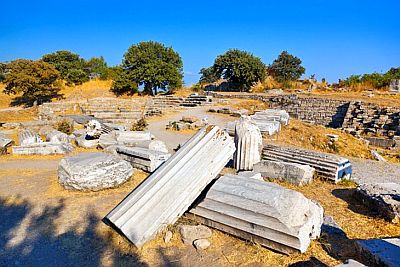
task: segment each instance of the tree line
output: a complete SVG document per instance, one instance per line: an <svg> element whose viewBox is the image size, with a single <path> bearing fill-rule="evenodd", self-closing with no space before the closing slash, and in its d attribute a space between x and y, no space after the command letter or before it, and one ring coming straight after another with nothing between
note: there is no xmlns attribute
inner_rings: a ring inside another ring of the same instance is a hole
<svg viewBox="0 0 400 267"><path fill-rule="evenodd" d="M80 55L69 51L57 51L43 56L38 60L19 59L6 63L0 63L0 82L5 84L4 93L9 94L19 95L17 103L31 105L35 102L39 103L50 100L55 97L60 97L60 88L64 85L78 85L91 79L111 79L113 82L110 90L117 95L141 93L155 95L161 91L172 91L183 86L183 63L179 53L159 42L147 41L130 46L124 56L121 64L114 67L109 67L103 57L94 57L88 60L83 59ZM249 91L252 86L270 76L283 85L299 79L305 72L301 59L284 51L270 64L266 65L260 58L246 51L231 49L216 57L212 66L201 69L199 73L201 76L199 82L200 86L222 80L227 82L231 90ZM378 88L386 86L391 79L400 77L400 68L392 69L384 74L373 73L360 76L352 76L340 82L345 85L350 85L358 82L371 81Z"/></svg>

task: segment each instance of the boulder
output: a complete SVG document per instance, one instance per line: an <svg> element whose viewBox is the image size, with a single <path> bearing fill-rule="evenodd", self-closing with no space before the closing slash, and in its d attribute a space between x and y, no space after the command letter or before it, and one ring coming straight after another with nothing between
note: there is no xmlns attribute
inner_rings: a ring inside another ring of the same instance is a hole
<svg viewBox="0 0 400 267"><path fill-rule="evenodd" d="M308 165L304 165L295 163L283 162L279 162L267 160L264 160L254 165L254 171L261 173L262 177L266 178L283 180L297 185L302 185L306 184L311 183L316 170Z"/></svg>
<svg viewBox="0 0 400 267"><path fill-rule="evenodd" d="M104 153L83 153L78 155L62 159L59 164L58 173L59 181L66 189L85 190L95 191L107 188L115 187L123 183L129 179L133 172L132 166L127 162L113 155Z"/></svg>
<svg viewBox="0 0 400 267"><path fill-rule="evenodd" d="M194 247L199 250L204 250L208 248L211 244L209 240L205 239L198 239L193 242Z"/></svg>
<svg viewBox="0 0 400 267"><path fill-rule="evenodd" d="M178 228L181 235L182 240L185 244L189 244L192 245L194 240L202 239L206 239L212 237L212 233L211 229L206 226L202 225L195 225L197 226L191 225L179 225Z"/></svg>
<svg viewBox="0 0 400 267"><path fill-rule="evenodd" d="M369 184L363 184L359 185L355 191L355 197L360 200L373 210L380 213L379 214L383 217L391 222L396 223L400 221L400 184L394 183L373 183Z"/></svg>

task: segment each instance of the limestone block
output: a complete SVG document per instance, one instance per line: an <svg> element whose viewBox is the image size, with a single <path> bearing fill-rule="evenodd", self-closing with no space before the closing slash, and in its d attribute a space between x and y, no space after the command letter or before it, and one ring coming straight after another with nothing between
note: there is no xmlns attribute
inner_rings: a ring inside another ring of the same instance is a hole
<svg viewBox="0 0 400 267"><path fill-rule="evenodd" d="M356 241L356 245L357 249L361 255L366 256L373 262L373 266L397 267L400 266L400 238L396 237L392 238L374 239Z"/></svg>
<svg viewBox="0 0 400 267"><path fill-rule="evenodd" d="M73 149L72 145L68 143L57 143L43 142L41 143L31 144L20 146L13 146L12 149L12 153L18 155L41 155L62 154L66 154L72 151Z"/></svg>
<svg viewBox="0 0 400 267"><path fill-rule="evenodd" d="M43 142L39 135L29 130L24 130L19 133L19 140L20 146L35 144Z"/></svg>
<svg viewBox="0 0 400 267"><path fill-rule="evenodd" d="M117 146L116 151L120 157L129 162L135 168L141 169L148 172L153 172L162 164L171 157L171 154L153 150L148 149L139 147L135 147Z"/></svg>
<svg viewBox="0 0 400 267"><path fill-rule="evenodd" d="M237 175L240 176L248 178L255 179L263 181L263 179L261 173L253 171L241 171L240 173L239 171Z"/></svg>
<svg viewBox="0 0 400 267"><path fill-rule="evenodd" d="M400 221L400 184L394 183L374 183L370 184L362 184L358 186L355 192L355 197L364 202L368 206L372 209L380 213L386 219L395 223Z"/></svg>
<svg viewBox="0 0 400 267"><path fill-rule="evenodd" d="M79 147L88 148L95 148L97 147L99 143L99 139L86 139L89 138L85 135L81 135L75 139L76 143Z"/></svg>
<svg viewBox="0 0 400 267"><path fill-rule="evenodd" d="M247 116L242 116L237 123L235 127L235 136L234 140L235 142L236 150L233 157L236 170L252 170L255 163L259 162L261 158L262 142L262 138L260 130L253 120Z"/></svg>
<svg viewBox="0 0 400 267"><path fill-rule="evenodd" d="M48 142L55 143L69 143L70 139L70 137L66 134L62 132L55 130L54 130L50 132L46 135L46 139Z"/></svg>
<svg viewBox="0 0 400 267"><path fill-rule="evenodd" d="M66 189L84 190L97 191L102 189L115 187L127 181L131 176L133 172L132 166L127 162L113 155L104 153L83 153L75 156L65 158L60 161L58 171L59 181Z"/></svg>
<svg viewBox="0 0 400 267"><path fill-rule="evenodd" d="M308 165L296 164L298 163L281 162L266 160L262 160L262 161L254 165L254 171L261 173L263 178L278 179L282 180L298 185L302 185L307 184L312 182L315 171L316 170Z"/></svg>
<svg viewBox="0 0 400 267"><path fill-rule="evenodd" d="M150 132L140 131L125 131L123 132L116 132L116 135L117 141L119 145L134 146L136 142L141 141L151 140L154 138L153 137Z"/></svg>

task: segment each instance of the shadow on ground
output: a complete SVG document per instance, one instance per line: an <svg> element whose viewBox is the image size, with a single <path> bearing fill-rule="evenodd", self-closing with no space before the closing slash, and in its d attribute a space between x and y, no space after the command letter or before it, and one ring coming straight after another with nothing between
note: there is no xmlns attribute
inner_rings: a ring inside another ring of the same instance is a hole
<svg viewBox="0 0 400 267"><path fill-rule="evenodd" d="M343 200L348 204L348 208L352 211L356 213L364 215L370 217L380 217L379 213L378 213L372 209L368 208L365 204L358 200L354 197L354 193L356 189L352 188L348 189L335 189L331 192L334 196Z"/></svg>
<svg viewBox="0 0 400 267"><path fill-rule="evenodd" d="M102 223L100 219L93 214L88 214L86 219L87 225L83 231L73 228L69 229L68 231L58 235L56 229L56 221L65 206L61 199L56 206L45 206L39 213L33 210L33 205L25 200L14 201L11 203L5 199L0 198L0 213L2 216L0 223L0 266L99 266L103 265L114 266L147 266L141 261L138 256L132 253L126 254L112 244L111 236L101 236L95 231L97 223Z"/></svg>

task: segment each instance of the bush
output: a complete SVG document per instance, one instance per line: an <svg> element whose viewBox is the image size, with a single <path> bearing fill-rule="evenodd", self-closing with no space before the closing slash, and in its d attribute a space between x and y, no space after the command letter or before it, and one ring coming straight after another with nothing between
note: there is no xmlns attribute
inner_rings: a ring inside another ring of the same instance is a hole
<svg viewBox="0 0 400 267"><path fill-rule="evenodd" d="M68 120L64 119L56 124L55 127L58 131L68 134L68 135L72 133L74 129L73 130L73 125Z"/></svg>
<svg viewBox="0 0 400 267"><path fill-rule="evenodd" d="M143 118L142 118L137 121L137 122L132 125L131 130L132 131L142 131L146 130L148 125L147 121Z"/></svg>

